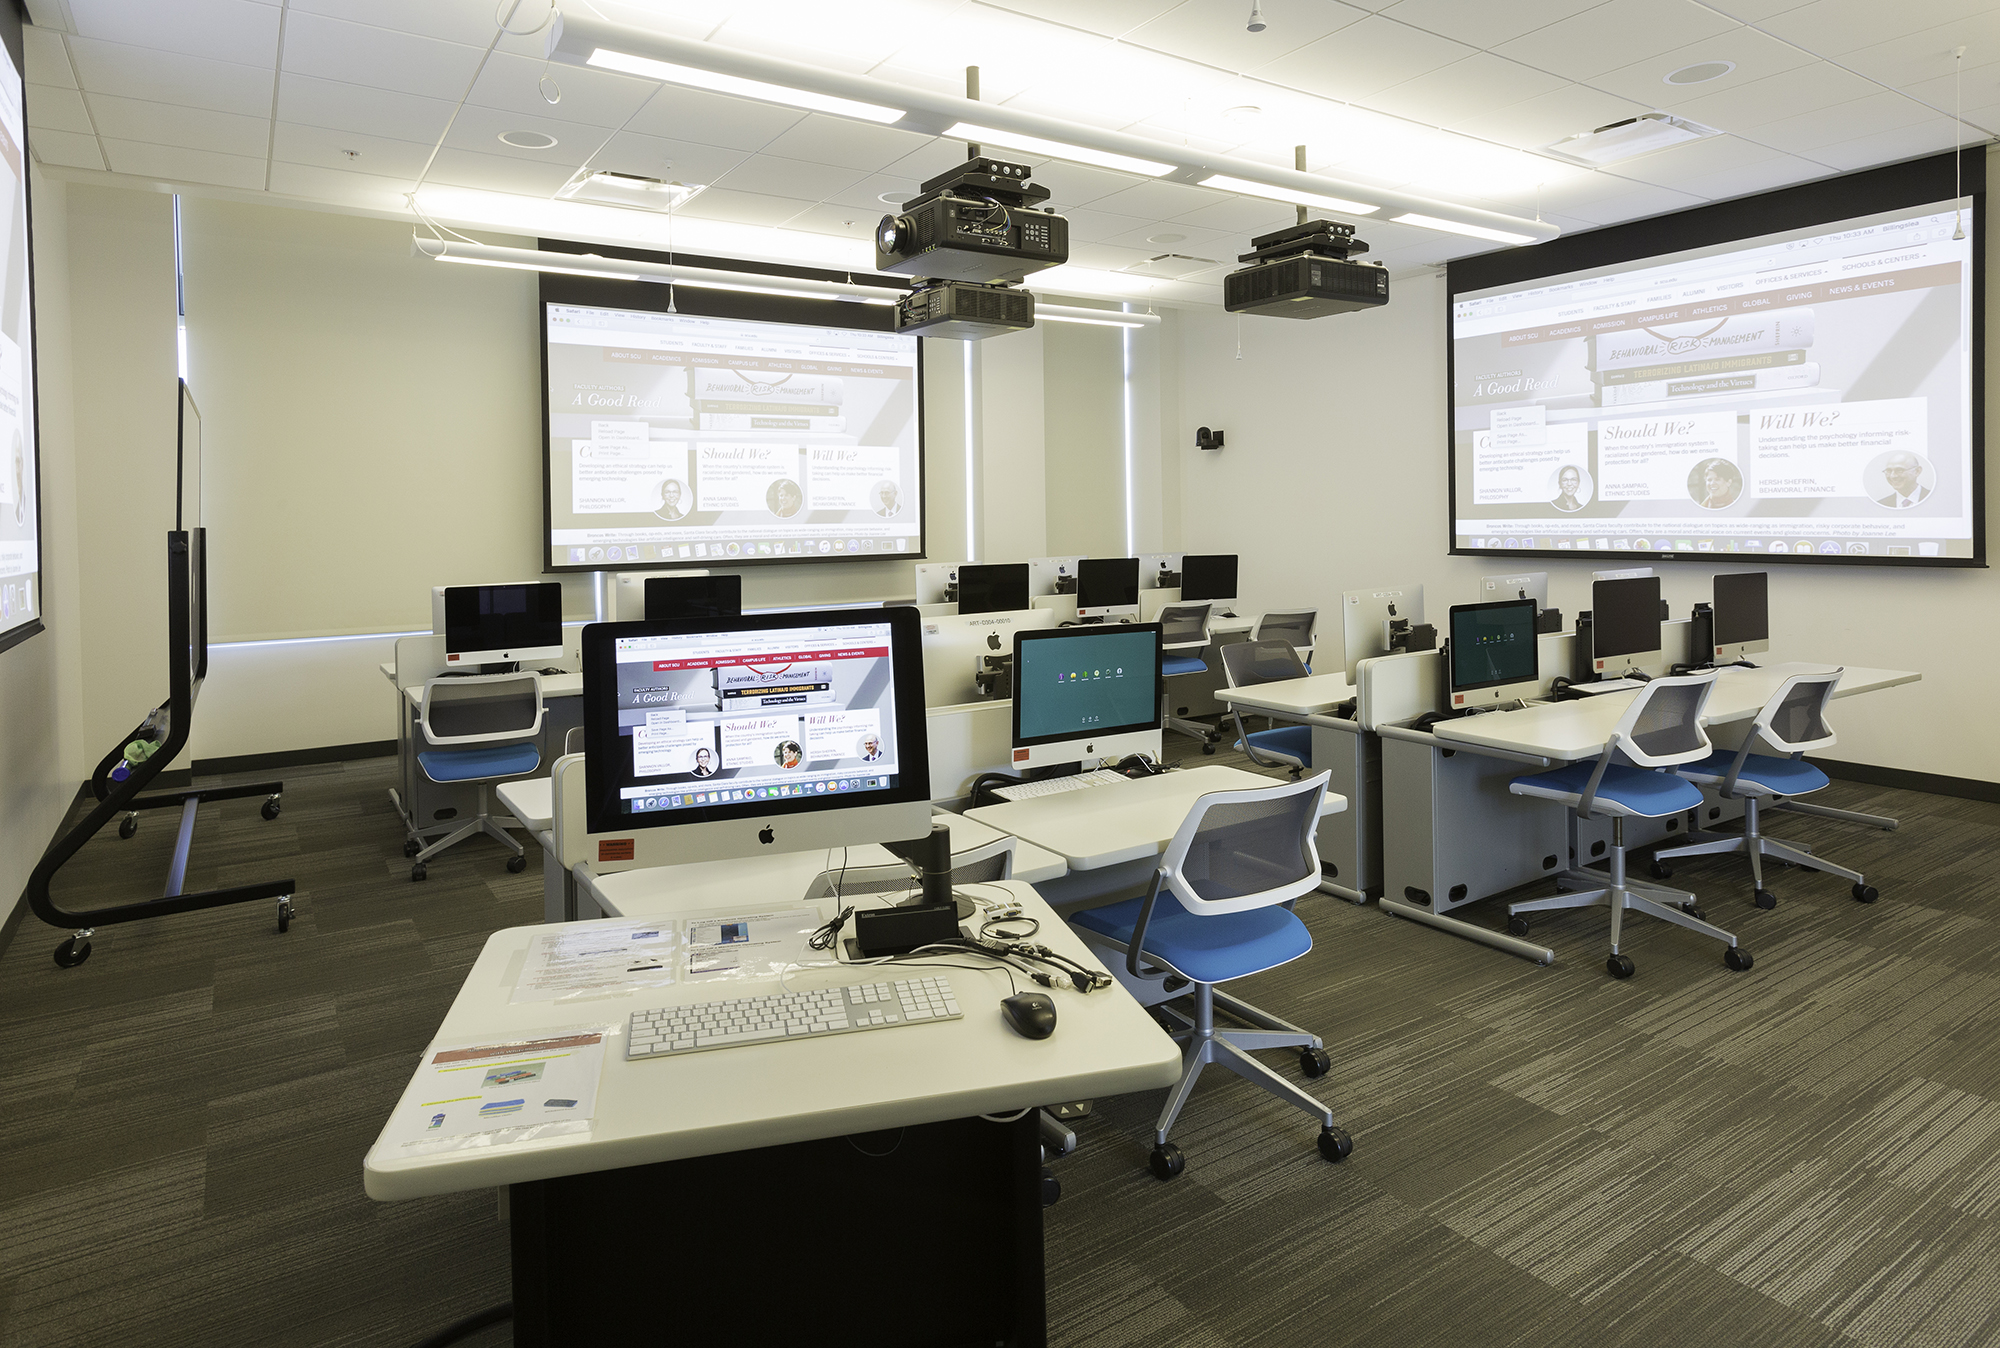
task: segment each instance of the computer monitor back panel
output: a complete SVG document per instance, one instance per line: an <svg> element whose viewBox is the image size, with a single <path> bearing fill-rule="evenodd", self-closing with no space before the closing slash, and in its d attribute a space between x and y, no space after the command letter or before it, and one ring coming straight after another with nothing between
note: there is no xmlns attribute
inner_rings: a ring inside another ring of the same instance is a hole
<svg viewBox="0 0 2000 1348"><path fill-rule="evenodd" d="M957 570L963 563L921 563L914 567L915 591L915 602L924 605L952 602L946 599L947 586L955 583Z"/></svg>
<svg viewBox="0 0 2000 1348"><path fill-rule="evenodd" d="M1448 707L1452 710L1470 710L1532 697L1541 691L1536 620L1540 610L1533 599L1512 598L1478 604L1452 606L1448 615L1447 689Z"/></svg>
<svg viewBox="0 0 2000 1348"><path fill-rule="evenodd" d="M1139 558L1140 564L1140 589L1147 590L1166 588L1177 588L1180 583L1179 576L1182 569L1182 554L1141 554Z"/></svg>
<svg viewBox="0 0 2000 1348"><path fill-rule="evenodd" d="M1077 610L1079 619L1102 619L1137 618L1139 611L1140 563L1138 558L1087 558L1079 563L1077 598Z"/></svg>
<svg viewBox="0 0 2000 1348"><path fill-rule="evenodd" d="M1651 567L1634 567L1628 568L1593 571L1592 582L1616 580L1639 579L1655 576L1655 570Z"/></svg>
<svg viewBox="0 0 2000 1348"><path fill-rule="evenodd" d="M958 567L958 613L968 616L990 613L1017 612L1029 608L1030 566L1026 563L980 565L967 563Z"/></svg>
<svg viewBox="0 0 2000 1348"><path fill-rule="evenodd" d="M672 828L677 861L711 860L920 837L929 831L928 756L918 615L911 608L750 615L734 619L592 624L584 637L584 718L589 832L596 834Z"/></svg>
<svg viewBox="0 0 2000 1348"><path fill-rule="evenodd" d="M1092 758L1113 758L1136 752L1159 753L1161 725L1160 647L1162 629L1155 623L1016 632L1015 693L1013 712L1013 763L1017 768L1046 766Z"/></svg>
<svg viewBox="0 0 2000 1348"><path fill-rule="evenodd" d="M610 598L610 610L605 616L606 621L640 621L645 619L645 592L647 581L663 576L684 577L705 577L711 574L707 568L659 572L623 572L614 574Z"/></svg>
<svg viewBox="0 0 2000 1348"><path fill-rule="evenodd" d="M1717 574L1713 579L1713 633L1715 662L1725 664L1741 660L1747 655L1765 652L1769 647L1768 574L1763 572Z"/></svg>
<svg viewBox="0 0 2000 1348"><path fill-rule="evenodd" d="M644 621L731 617L742 615L742 579L737 573L695 576L680 575L649 577L644 586Z"/></svg>
<svg viewBox="0 0 2000 1348"><path fill-rule="evenodd" d="M1390 621L1407 620L1413 624L1423 623L1423 587L1412 584L1343 592L1342 607L1345 673L1350 687L1357 682L1359 661L1389 653L1384 631Z"/></svg>
<svg viewBox="0 0 2000 1348"><path fill-rule="evenodd" d="M1086 555L1074 555L1031 559L1029 564L1031 569L1030 590L1032 598L1060 594L1073 594L1081 562L1086 559Z"/></svg>
<svg viewBox="0 0 2000 1348"><path fill-rule="evenodd" d="M1647 575L1594 581L1592 588L1592 670L1604 678L1617 678L1632 670L1652 675L1663 670L1660 610L1660 581L1657 576Z"/></svg>
<svg viewBox="0 0 2000 1348"><path fill-rule="evenodd" d="M461 668L485 664L562 659L564 655L561 584L553 581L441 587L433 589L434 631L443 638L447 666Z"/></svg>
<svg viewBox="0 0 2000 1348"><path fill-rule="evenodd" d="M1014 631L1055 628L1061 615L1053 610L1025 610L1001 613L924 617L920 626L924 671L924 701L929 708L986 701L975 677L987 656L1012 656Z"/></svg>
<svg viewBox="0 0 2000 1348"><path fill-rule="evenodd" d="M1238 593L1239 556L1232 554L1184 554L1182 558L1182 598L1184 602L1214 602L1220 609L1234 606Z"/></svg>
<svg viewBox="0 0 2000 1348"><path fill-rule="evenodd" d="M1531 598L1536 602L1538 611L1548 609L1549 576L1545 571L1486 576L1481 579L1480 596L1482 602L1495 602L1508 599Z"/></svg>

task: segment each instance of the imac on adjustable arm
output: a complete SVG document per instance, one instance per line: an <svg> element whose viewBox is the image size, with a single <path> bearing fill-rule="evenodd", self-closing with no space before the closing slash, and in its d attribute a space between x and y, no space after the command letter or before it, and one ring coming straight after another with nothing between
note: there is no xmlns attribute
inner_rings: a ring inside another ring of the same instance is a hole
<svg viewBox="0 0 2000 1348"><path fill-rule="evenodd" d="M1139 752L1158 760L1162 750L1161 631L1159 624L1123 624L1114 626L1017 631L1014 636L1015 680L1012 714L1013 766L1019 769L1075 769L1085 758L1114 759Z"/></svg>
<svg viewBox="0 0 2000 1348"><path fill-rule="evenodd" d="M1181 558L1181 598L1184 603L1211 602L1215 613L1222 616L1235 616L1228 611L1237 603L1238 585L1238 556L1233 554L1200 555L1188 554Z"/></svg>
<svg viewBox="0 0 2000 1348"><path fill-rule="evenodd" d="M1077 589L1079 566L1086 558L1082 555L1065 556L1031 559L1031 597L1075 594Z"/></svg>
<svg viewBox="0 0 2000 1348"><path fill-rule="evenodd" d="M911 607L869 610L830 610L663 622L593 624L585 629L583 644L587 821L591 834L629 832L641 853L657 838L656 859L638 858L644 864L729 859L768 853L917 839L930 834L928 759L918 614Z"/></svg>
<svg viewBox="0 0 2000 1348"><path fill-rule="evenodd" d="M915 602L920 605L932 605L958 602L958 573L964 563L922 563L914 567Z"/></svg>
<svg viewBox="0 0 2000 1348"><path fill-rule="evenodd" d="M530 582L514 584L433 587L433 631L444 638L446 665L461 669L519 662L560 659L564 655L561 584L555 582Z"/></svg>
<svg viewBox="0 0 2000 1348"><path fill-rule="evenodd" d="M1561 611L1549 608L1549 578L1546 572L1482 576L1481 586L1484 602L1494 602L1504 599L1533 599L1537 606L1537 633L1559 633L1562 629Z"/></svg>
<svg viewBox="0 0 2000 1348"><path fill-rule="evenodd" d="M1140 563L1137 557L1103 559L1093 558L1082 560L1079 565L1077 593L1077 614L1080 621L1096 623L1116 619L1137 619L1139 612Z"/></svg>
<svg viewBox="0 0 2000 1348"><path fill-rule="evenodd" d="M1764 572L1716 574L1713 579L1713 608L1712 617L1713 661L1717 666L1744 663L1747 655L1765 652L1769 646L1768 574Z"/></svg>
<svg viewBox="0 0 2000 1348"><path fill-rule="evenodd" d="M1348 685L1358 683L1358 665L1362 660L1395 653L1435 649L1436 640L1435 628L1424 623L1423 588L1418 584L1345 592L1342 597L1344 652Z"/></svg>
<svg viewBox="0 0 2000 1348"><path fill-rule="evenodd" d="M1533 598L1518 598L1452 607L1449 611L1449 707L1452 712L1481 710L1532 697L1540 690L1537 634L1538 606Z"/></svg>
<svg viewBox="0 0 2000 1348"><path fill-rule="evenodd" d="M1141 554L1139 558L1140 564L1140 584L1142 589L1171 589L1181 587L1183 554Z"/></svg>
<svg viewBox="0 0 2000 1348"><path fill-rule="evenodd" d="M1649 676L1660 672L1662 658L1660 578L1651 575L1596 581L1592 585L1591 669L1598 677L1613 680L1635 673Z"/></svg>
<svg viewBox="0 0 2000 1348"><path fill-rule="evenodd" d="M973 616L989 613L1026 611L1029 607L1030 568L1027 563L988 565L966 564L957 567L957 602L959 616Z"/></svg>

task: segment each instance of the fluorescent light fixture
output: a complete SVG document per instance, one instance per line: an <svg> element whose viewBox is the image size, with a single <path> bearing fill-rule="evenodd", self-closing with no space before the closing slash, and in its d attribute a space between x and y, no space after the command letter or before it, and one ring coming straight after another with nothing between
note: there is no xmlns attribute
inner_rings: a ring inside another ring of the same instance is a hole
<svg viewBox="0 0 2000 1348"><path fill-rule="evenodd" d="M806 278L763 277L708 268L645 261L604 259L593 254L573 254L419 237L413 238L413 253L433 260L608 279L639 281L771 295L788 298L845 300L875 305L894 305L901 297L902 291Z"/></svg>
<svg viewBox="0 0 2000 1348"><path fill-rule="evenodd" d="M1508 244L1528 244L1537 241L1531 236L1413 213L1392 217L1394 223L1410 225Z"/></svg>
<svg viewBox="0 0 2000 1348"><path fill-rule="evenodd" d="M904 109L837 97L643 57L599 47L588 58L589 65L679 85L884 124L897 122L907 115Z"/></svg>
<svg viewBox="0 0 2000 1348"><path fill-rule="evenodd" d="M1229 175L1217 174L1200 180L1200 185L1240 194L1297 205L1321 208L1345 214L1368 215L1380 210L1377 206L1281 187L1274 187Z"/></svg>
<svg viewBox="0 0 2000 1348"><path fill-rule="evenodd" d="M1650 112L1560 140L1546 147L1548 152L1573 161L1599 167L1652 153L1677 145L1722 134L1718 129L1660 112Z"/></svg>
<svg viewBox="0 0 2000 1348"><path fill-rule="evenodd" d="M822 295L794 290L715 279L662 275L639 278L655 282L698 288L726 290L791 298L828 298L874 305L894 305L900 297L900 292L885 292L882 297L865 297L850 295Z"/></svg>
<svg viewBox="0 0 2000 1348"><path fill-rule="evenodd" d="M1035 308L1036 321L1053 321L1131 329L1155 326L1161 321L1157 315L1115 310L1103 310L1071 306L1054 305L1038 301Z"/></svg>
<svg viewBox="0 0 2000 1348"><path fill-rule="evenodd" d="M1140 323L1109 318L1093 318L1067 314L1052 313L1044 309L1038 308L1035 315L1037 320L1112 327L1129 330L1145 325Z"/></svg>
<svg viewBox="0 0 2000 1348"><path fill-rule="evenodd" d="M574 267L456 255L446 253L433 255L433 260L442 262L574 275L605 279L636 281L642 278L636 273L622 273L606 269Z"/></svg>
<svg viewBox="0 0 2000 1348"><path fill-rule="evenodd" d="M1159 176L1175 171L1177 165L1105 151L1040 137L961 122L946 127L942 136L1105 168L1149 176Z"/></svg>

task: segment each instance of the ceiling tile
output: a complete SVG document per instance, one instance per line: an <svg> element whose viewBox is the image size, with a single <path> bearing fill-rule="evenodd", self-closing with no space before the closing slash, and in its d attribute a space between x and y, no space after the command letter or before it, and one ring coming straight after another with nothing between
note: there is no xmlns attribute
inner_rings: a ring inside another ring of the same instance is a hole
<svg viewBox="0 0 2000 1348"><path fill-rule="evenodd" d="M284 32L284 71L400 93L456 101L465 91L482 54L481 49L306 13L290 15Z"/></svg>
<svg viewBox="0 0 2000 1348"><path fill-rule="evenodd" d="M279 122L271 151L275 160L336 170L342 172L415 180L430 156L430 145L352 132Z"/></svg>
<svg viewBox="0 0 2000 1348"><path fill-rule="evenodd" d="M1990 65L1976 70L1967 68L1962 77L1962 95L1968 139L1975 139L1982 133L1991 134L1994 118L1974 116L1974 111L1992 103L2000 96L2000 65ZM1903 86L1898 92L1935 110L1932 115L1949 120L1961 96L1952 76L1944 76Z"/></svg>
<svg viewBox="0 0 2000 1348"><path fill-rule="evenodd" d="M288 0L290 14L309 14L380 27L483 49L496 32L497 7L463 0ZM550 12L549 0L522 0L511 27L528 30L543 22ZM504 42L541 44L546 41L546 27L528 38L508 39Z"/></svg>
<svg viewBox="0 0 2000 1348"><path fill-rule="evenodd" d="M1820 147L1935 120L1935 113L1898 94L1884 91L1838 105L1799 114L1755 127L1748 136L1779 151L1798 155L1809 154Z"/></svg>
<svg viewBox="0 0 2000 1348"><path fill-rule="evenodd" d="M25 89L27 119L30 127L89 134L95 131L81 96L76 89L30 84Z"/></svg>
<svg viewBox="0 0 2000 1348"><path fill-rule="evenodd" d="M1563 138L1651 110L1649 106L1604 93L1580 84L1573 85L1493 111L1469 116L1459 122L1447 124L1450 129L1524 149L1538 149Z"/></svg>
<svg viewBox="0 0 2000 1348"><path fill-rule="evenodd" d="M1773 35L1829 57L1871 47L1895 33L1915 28L1918 22L1928 27L1958 21L1991 10L1990 0L1923 0L1902 10L1887 10L1875 0L1816 0L1762 20L1759 26Z"/></svg>
<svg viewBox="0 0 2000 1348"><path fill-rule="evenodd" d="M1859 99L1877 91L1878 86L1825 62L1817 62L1680 104L1675 112L1724 131L1752 131L1760 125Z"/></svg>
<svg viewBox="0 0 2000 1348"><path fill-rule="evenodd" d="M1494 47L1601 4L1604 0L1510 0L1506 3L1468 3L1464 0L1400 0L1382 10L1388 18L1480 48Z"/></svg>
<svg viewBox="0 0 2000 1348"><path fill-rule="evenodd" d="M873 231L879 217L877 213L829 204L820 204L808 208L782 222L785 228L866 241L872 239Z"/></svg>
<svg viewBox="0 0 2000 1348"><path fill-rule="evenodd" d="M916 195L918 185L915 179L888 175L868 175L841 191L830 195L826 200L829 204L870 211L877 217L899 207L901 203ZM896 199L891 203L880 199L882 194L893 194Z"/></svg>
<svg viewBox="0 0 2000 1348"><path fill-rule="evenodd" d="M1231 235L1261 235L1295 222L1296 217L1293 208L1277 203L1260 201L1253 198L1226 198L1218 203L1174 218L1172 225L1187 225L1224 231Z"/></svg>
<svg viewBox="0 0 2000 1348"><path fill-rule="evenodd" d="M901 159L930 143L933 138L915 133L818 114L809 114L763 147L764 152L788 158L867 171L878 170Z"/></svg>
<svg viewBox="0 0 2000 1348"><path fill-rule="evenodd" d="M103 142L111 171L126 175L156 179L171 183L206 184L260 191L265 186L265 159L106 138Z"/></svg>
<svg viewBox="0 0 2000 1348"><path fill-rule="evenodd" d="M1247 31L1247 6L1240 0L1190 0L1165 9L1159 16L1123 34L1121 41L1226 70L1246 70L1263 66L1292 51L1369 17L1367 11L1331 0L1319 0L1311 5L1274 4L1263 32Z"/></svg>
<svg viewBox="0 0 2000 1348"><path fill-rule="evenodd" d="M1949 150L1953 143L1952 128L1935 122L1929 122L1818 148L1812 157L1845 172L1886 164L1926 154Z"/></svg>
<svg viewBox="0 0 2000 1348"><path fill-rule="evenodd" d="M656 82L608 72L555 64L496 51L476 81L469 102L496 109L607 128L621 126L652 98L659 86ZM561 97L556 104L548 103L541 84L544 72Z"/></svg>
<svg viewBox="0 0 2000 1348"><path fill-rule="evenodd" d="M107 138L170 145L218 153L264 158L269 144L269 119L163 104L93 93L88 100L99 133Z"/></svg>
<svg viewBox="0 0 2000 1348"><path fill-rule="evenodd" d="M1765 161L1776 161L1781 157L1765 146L1732 136L1723 136L1675 146L1665 150L1621 162L1613 167L1620 176L1661 186L1680 187L1683 179L1735 169Z"/></svg>
<svg viewBox="0 0 2000 1348"><path fill-rule="evenodd" d="M777 226L820 203L794 198L711 188L693 199L676 213L681 216L749 225Z"/></svg>
<svg viewBox="0 0 2000 1348"><path fill-rule="evenodd" d="M1675 110L1686 103L1814 63L1814 56L1748 28L1737 28L1700 42L1678 47L1595 77L1589 82L1593 87L1662 109ZM1667 84L1665 76L1692 64L1729 61L1737 67L1727 74L1695 85Z"/></svg>
<svg viewBox="0 0 2000 1348"><path fill-rule="evenodd" d="M1673 213L1703 203L1703 199L1691 193L1663 187L1633 184L1633 190L1599 198L1587 204L1573 208L1572 213L1587 219L1594 219L1605 224L1615 223Z"/></svg>
<svg viewBox="0 0 2000 1348"><path fill-rule="evenodd" d="M1481 51L1469 57L1371 95L1365 101L1370 108L1433 126L1446 125L1491 109L1501 108L1566 87L1568 80Z"/></svg>
<svg viewBox="0 0 2000 1348"><path fill-rule="evenodd" d="M1149 217L1137 217L1086 208L1062 213L1069 224L1069 236L1072 242L1092 242L1107 241L1113 237L1155 232L1163 228ZM1128 246L1143 246L1127 239Z"/></svg>
<svg viewBox="0 0 2000 1348"><path fill-rule="evenodd" d="M593 5L609 20L645 29L651 29L682 37L703 38L726 20L737 7L737 0L638 0L593 0ZM370 3L398 4L402 0L366 0ZM457 0L442 0L444 4ZM524 0L530 5L536 0Z"/></svg>
<svg viewBox="0 0 2000 1348"><path fill-rule="evenodd" d="M1710 0L1712 7L1728 16L1746 24L1759 23L1772 16L1798 8L1811 0Z"/></svg>
<svg viewBox="0 0 2000 1348"><path fill-rule="evenodd" d="M280 12L277 7L252 0L175 0L169 5L156 0L66 0L79 35L169 52L272 68L276 62Z"/></svg>
<svg viewBox="0 0 2000 1348"><path fill-rule="evenodd" d="M377 210L406 210L404 198L414 187L414 179L401 179L356 172L347 172L294 163L274 162L270 170L270 191L274 193Z"/></svg>
<svg viewBox="0 0 2000 1348"><path fill-rule="evenodd" d="M26 69L25 76L27 82L76 89L76 81L60 34L26 24L22 29Z"/></svg>
<svg viewBox="0 0 2000 1348"><path fill-rule="evenodd" d="M1376 15L1342 29L1332 35L1256 69L1257 77L1310 93L1343 100L1365 99L1371 94L1473 55L1474 48Z"/></svg>
<svg viewBox="0 0 2000 1348"><path fill-rule="evenodd" d="M30 126L28 130L29 150L41 163L102 171L105 166L96 138L90 135L52 130Z"/></svg>
<svg viewBox="0 0 2000 1348"><path fill-rule="evenodd" d="M452 121L447 142L453 147L546 163L559 161L573 168L582 162L606 140L610 132L603 128L466 104ZM500 140L501 134L516 131L537 132L554 138L557 144L545 149L523 149Z"/></svg>
<svg viewBox="0 0 2000 1348"><path fill-rule="evenodd" d="M800 111L696 90L664 86L631 118L626 129L654 136L752 151L758 150L805 117Z"/></svg>
<svg viewBox="0 0 2000 1348"><path fill-rule="evenodd" d="M1078 5L1074 0L993 0L994 7L1020 14L1110 36L1122 34L1140 26L1173 7L1174 0L1097 0L1086 8Z"/></svg>
<svg viewBox="0 0 2000 1348"><path fill-rule="evenodd" d="M438 152L426 180L472 188L546 198L551 197L570 180L572 168L565 164L539 164L497 155L446 148Z"/></svg>
<svg viewBox="0 0 2000 1348"><path fill-rule="evenodd" d="M641 135L629 131L617 134L589 160L593 168L706 185L717 181L749 157L747 152Z"/></svg>
<svg viewBox="0 0 2000 1348"><path fill-rule="evenodd" d="M394 139L434 143L451 117L452 102L370 89L358 85L286 73L279 82L278 115L281 121L363 133Z"/></svg>
<svg viewBox="0 0 2000 1348"><path fill-rule="evenodd" d="M1932 80L1949 79L1954 73L1953 49L1966 46L1963 74L1969 90L1977 72L1984 72L1989 84L1996 60L2000 60L2000 9L1989 9L1984 13L1900 37L1884 34L1880 40L1863 49L1845 54L1842 64L1891 86L1906 87Z"/></svg>
<svg viewBox="0 0 2000 1348"><path fill-rule="evenodd" d="M1603 4L1496 47L1496 53L1575 80L1586 80L1641 59L1715 36L1738 26L1692 0L1610 0Z"/></svg>
<svg viewBox="0 0 2000 1348"><path fill-rule="evenodd" d="M1773 159L1765 159L1751 165L1681 179L1673 185L1680 189L1716 200L1759 194L1794 184L1831 176L1834 171L1823 164L1791 155Z"/></svg>
<svg viewBox="0 0 2000 1348"><path fill-rule="evenodd" d="M721 176L715 185L737 192L747 192L819 202L850 186L864 175L856 170L826 166L764 154L749 157Z"/></svg>
<svg viewBox="0 0 2000 1348"><path fill-rule="evenodd" d="M1181 184L1154 181L1145 183L1093 200L1092 210L1153 221L1172 219L1215 203L1226 196L1216 189Z"/></svg>
<svg viewBox="0 0 2000 1348"><path fill-rule="evenodd" d="M74 37L67 39L84 89L157 102L204 108L250 116L269 115L274 75L271 69L184 55L157 52L141 47Z"/></svg>
<svg viewBox="0 0 2000 1348"><path fill-rule="evenodd" d="M1045 204L1055 206L1059 211L1096 202L1106 197L1152 180L1140 176L1059 161L1043 161L1036 165L1032 181L1048 189L1052 195ZM998 152L1002 158L1013 158L1012 152ZM944 171L941 166L931 176Z"/></svg>
<svg viewBox="0 0 2000 1348"><path fill-rule="evenodd" d="M1123 233L1106 236L1101 242L1143 250L1149 253L1171 252L1208 257L1232 263L1236 253L1243 250L1235 245L1246 240L1232 232L1173 223L1147 222ZM1163 237L1169 235L1181 236L1177 238Z"/></svg>
<svg viewBox="0 0 2000 1348"><path fill-rule="evenodd" d="M966 158L965 145L956 141L937 140L883 168L882 173L900 179L907 178L920 184L942 175L963 164ZM1000 156L1016 162L1028 162L1035 171L1031 180L1050 188L1052 193L1058 190L1055 179L1045 177L1039 166L1044 162L1020 155ZM1049 164L1051 173L1065 165ZM1099 175L1099 170L1082 170L1085 174ZM1107 174L1112 177L1123 177L1127 175ZM1092 196L1103 194L1093 191Z"/></svg>

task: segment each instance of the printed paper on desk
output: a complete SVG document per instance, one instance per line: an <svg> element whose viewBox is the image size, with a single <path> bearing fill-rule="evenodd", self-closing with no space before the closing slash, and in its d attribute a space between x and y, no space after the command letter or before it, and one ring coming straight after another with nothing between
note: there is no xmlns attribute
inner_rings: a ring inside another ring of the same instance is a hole
<svg viewBox="0 0 2000 1348"><path fill-rule="evenodd" d="M510 1000L514 1003L585 999L641 987L670 986L675 980L675 957L681 935L673 923L655 919L630 919L614 923L568 924L535 935Z"/></svg>
<svg viewBox="0 0 2000 1348"><path fill-rule="evenodd" d="M785 969L825 958L808 946L808 939L824 920L817 908L797 908L770 912L689 918L686 925L686 945L682 955L687 980L692 984L726 980L765 980L777 978Z"/></svg>
<svg viewBox="0 0 2000 1348"><path fill-rule="evenodd" d="M619 1027L598 1024L534 1039L430 1047L403 1102L384 1129L381 1141L407 1155L519 1144L540 1139L590 1134L604 1058L604 1039Z"/></svg>

